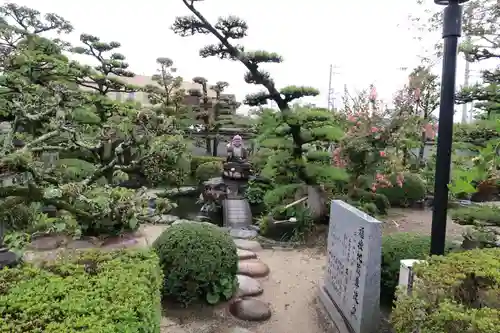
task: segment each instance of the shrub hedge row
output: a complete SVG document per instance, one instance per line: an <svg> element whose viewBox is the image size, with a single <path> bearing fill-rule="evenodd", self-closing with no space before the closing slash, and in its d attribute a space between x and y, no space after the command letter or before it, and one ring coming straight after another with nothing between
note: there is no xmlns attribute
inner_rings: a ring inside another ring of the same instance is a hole
<svg viewBox="0 0 500 333"><path fill-rule="evenodd" d="M480 249L452 253L446 256L436 256L424 263L415 266L415 273L417 277L411 295L399 294L391 320L396 333L430 333L451 332L498 333L500 326L500 248Z"/></svg>
<svg viewBox="0 0 500 333"><path fill-rule="evenodd" d="M160 333L161 305L160 288L163 280L158 258L153 251L123 251L108 252L88 251L69 254L42 265L25 264L15 269L5 269L0 272L0 333L69 333L73 332L102 333Z"/></svg>

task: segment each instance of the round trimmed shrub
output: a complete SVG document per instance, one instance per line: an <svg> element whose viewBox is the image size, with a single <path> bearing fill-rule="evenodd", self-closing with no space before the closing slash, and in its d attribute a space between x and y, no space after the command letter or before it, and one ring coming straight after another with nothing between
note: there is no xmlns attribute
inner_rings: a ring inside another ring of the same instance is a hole
<svg viewBox="0 0 500 333"><path fill-rule="evenodd" d="M212 161L210 162L206 162L199 165L195 172L195 176L198 181L202 182L214 177L220 177L223 171L221 162L216 161Z"/></svg>
<svg viewBox="0 0 500 333"><path fill-rule="evenodd" d="M413 233L403 233L396 233L384 236L382 240L382 254L381 277L381 300L385 303L391 303L394 299L396 289L399 279L400 261L406 259L413 259L422 260L428 258L430 251L430 236ZM453 243L446 243L446 250L447 253L454 248Z"/></svg>
<svg viewBox="0 0 500 333"><path fill-rule="evenodd" d="M500 247L491 249L477 249L469 251L451 253L446 256L435 256L426 262L415 266L416 279L411 294L398 293L398 298L391 316L391 322L396 333L411 333L415 332L424 333L449 332L497 333L500 326Z"/></svg>
<svg viewBox="0 0 500 333"><path fill-rule="evenodd" d="M393 186L384 188L378 188L376 192L386 196L392 206L405 207L411 206L413 204L424 199L427 193L425 183L419 175L412 173L403 173L404 180L401 188L396 183L396 179L397 175L391 175L389 178Z"/></svg>
<svg viewBox="0 0 500 333"><path fill-rule="evenodd" d="M211 304L230 299L236 290L237 284L236 276L238 263L237 249L231 237L215 226L209 224L188 222L171 226L165 230L153 244L153 248L157 252L164 275L163 295L167 298L180 302L187 305L196 300L205 300Z"/></svg>

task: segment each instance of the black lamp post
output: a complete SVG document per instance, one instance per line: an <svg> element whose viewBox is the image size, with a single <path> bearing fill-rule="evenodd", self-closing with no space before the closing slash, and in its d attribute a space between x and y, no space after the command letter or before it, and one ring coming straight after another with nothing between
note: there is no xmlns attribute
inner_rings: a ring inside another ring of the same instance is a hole
<svg viewBox="0 0 500 333"><path fill-rule="evenodd" d="M433 208L431 238L431 255L444 255L446 232L447 209L448 203L448 185L450 178L454 110L457 56L458 46L458 39L461 35L462 4L469 0L433 0L436 4L446 6L444 10L443 31L444 46L441 89L439 119L437 146L437 156L435 176L434 201Z"/></svg>

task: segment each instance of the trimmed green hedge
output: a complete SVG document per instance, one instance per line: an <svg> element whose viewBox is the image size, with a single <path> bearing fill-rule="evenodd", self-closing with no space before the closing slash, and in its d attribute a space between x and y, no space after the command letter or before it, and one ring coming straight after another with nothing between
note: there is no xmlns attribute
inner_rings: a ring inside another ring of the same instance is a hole
<svg viewBox="0 0 500 333"><path fill-rule="evenodd" d="M213 162L207 162L200 165L198 167L195 172L195 177L197 181L201 183L201 182L209 180L210 178L219 177L222 175L223 171L223 166L220 162L216 161L211 161Z"/></svg>
<svg viewBox="0 0 500 333"><path fill-rule="evenodd" d="M382 240L381 290L381 301L388 303L393 302L399 279L400 261L406 259L410 259L425 260L429 255L431 238L427 235L423 235L415 233L401 233L396 233L384 236ZM446 243L446 252L451 251L454 247L452 243Z"/></svg>
<svg viewBox="0 0 500 333"><path fill-rule="evenodd" d="M160 291L162 279L158 258L153 251L126 251L100 252L94 250L69 254L52 262L45 263L39 267L29 264L13 269L5 269L0 272L0 333L77 333L160 333L161 297Z"/></svg>
<svg viewBox="0 0 500 333"><path fill-rule="evenodd" d="M186 305L201 299L213 304L230 299L234 293L237 287L236 275L238 267L238 259L236 246L230 236L219 228L209 224L194 222L186 222L169 227L154 241L153 246L159 257L164 274L163 295L168 298Z"/></svg>
<svg viewBox="0 0 500 333"><path fill-rule="evenodd" d="M498 333L500 326L500 248L495 248L452 253L446 256L434 256L425 263L416 265L415 269L416 279L410 296L399 292L396 306L391 313L391 322L396 333L439 333L443 332Z"/></svg>
<svg viewBox="0 0 500 333"><path fill-rule="evenodd" d="M191 161L191 171L193 176L200 165L209 162L217 162L221 163L227 160L223 157L203 156L192 156Z"/></svg>
<svg viewBox="0 0 500 333"><path fill-rule="evenodd" d="M427 191L425 183L418 174L410 173L403 173L404 179L402 187L399 187L396 182L397 175L391 175L389 178L393 186L384 188L378 188L377 193L385 195L388 199L391 205L397 207L407 207L425 198Z"/></svg>

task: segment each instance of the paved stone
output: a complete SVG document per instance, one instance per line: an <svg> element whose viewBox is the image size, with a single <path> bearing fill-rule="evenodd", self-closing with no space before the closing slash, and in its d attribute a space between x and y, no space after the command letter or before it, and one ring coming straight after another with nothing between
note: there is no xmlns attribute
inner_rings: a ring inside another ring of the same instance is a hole
<svg viewBox="0 0 500 333"><path fill-rule="evenodd" d="M134 247L139 245L139 240L135 238L114 237L112 238L106 239L101 246L102 248L111 249L120 249Z"/></svg>
<svg viewBox="0 0 500 333"><path fill-rule="evenodd" d="M53 250L57 248L63 244L66 240L66 237L61 235L55 235L53 236L42 236L35 239L28 245L28 248L37 251L46 251Z"/></svg>
<svg viewBox="0 0 500 333"><path fill-rule="evenodd" d="M248 239L256 237L258 234L259 233L255 230L249 229L242 229L230 228L229 231L231 237L241 239Z"/></svg>
<svg viewBox="0 0 500 333"><path fill-rule="evenodd" d="M246 275L252 277L264 277L268 275L270 270L268 266L264 263L259 260L247 260L243 261L239 261L238 264L238 274Z"/></svg>
<svg viewBox="0 0 500 333"><path fill-rule="evenodd" d="M221 332L218 333L253 333L253 332L245 328L238 326L233 326L235 327L230 327L225 329Z"/></svg>
<svg viewBox="0 0 500 333"><path fill-rule="evenodd" d="M240 260L253 259L257 258L257 256L254 252L246 250L243 250L238 248L237 251L238 259Z"/></svg>
<svg viewBox="0 0 500 333"><path fill-rule="evenodd" d="M252 251L254 252L262 250L262 248L260 244L256 241L251 240L239 239L234 239L234 243L235 243L237 248L244 250Z"/></svg>
<svg viewBox="0 0 500 333"><path fill-rule="evenodd" d="M255 296L259 295L263 293L263 289L259 281L256 280L251 277L243 275L237 275L238 283L238 290L236 294L237 297L251 296Z"/></svg>
<svg viewBox="0 0 500 333"><path fill-rule="evenodd" d="M87 240L71 240L66 246L66 248L71 249L86 249L95 248L98 246L97 245Z"/></svg>
<svg viewBox="0 0 500 333"><path fill-rule="evenodd" d="M140 228L139 234L143 235L145 239L145 243L149 245L153 244L154 241L160 236L162 232L166 230L169 227L166 225L142 225Z"/></svg>
<svg viewBox="0 0 500 333"><path fill-rule="evenodd" d="M265 321L271 317L271 311L269 305L257 299L251 298L247 298L245 299L238 299L234 301L230 304L229 309L230 313L237 318L242 320L253 321Z"/></svg>
<svg viewBox="0 0 500 333"><path fill-rule="evenodd" d="M197 221L181 219L176 221L171 225L176 225L184 223L189 223L204 224L209 225L214 227L218 227L213 224L209 222Z"/></svg>

